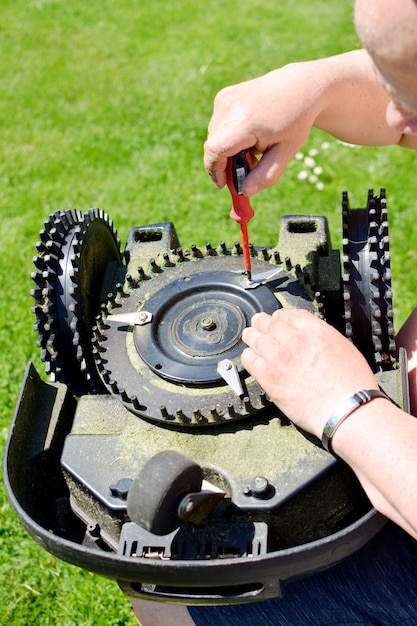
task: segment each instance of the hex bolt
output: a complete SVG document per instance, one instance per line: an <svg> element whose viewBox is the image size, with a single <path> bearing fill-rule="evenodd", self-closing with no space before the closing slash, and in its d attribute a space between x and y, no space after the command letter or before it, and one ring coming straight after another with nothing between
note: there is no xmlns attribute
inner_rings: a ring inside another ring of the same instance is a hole
<svg viewBox="0 0 417 626"><path fill-rule="evenodd" d="M201 320L201 326L203 329L204 330L208 331L212 330L216 328L216 325L213 319L209 317L206 317Z"/></svg>

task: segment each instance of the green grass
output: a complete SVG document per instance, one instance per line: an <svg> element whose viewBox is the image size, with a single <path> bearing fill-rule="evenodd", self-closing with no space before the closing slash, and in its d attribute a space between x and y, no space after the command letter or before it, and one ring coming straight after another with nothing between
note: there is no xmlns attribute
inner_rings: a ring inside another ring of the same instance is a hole
<svg viewBox="0 0 417 626"><path fill-rule="evenodd" d="M341 52L357 46L349 3L333 3L331 12L327 0L273 3L260 0L223 1L163 0L148 2L97 0L2 0L0 27L0 355L0 430L3 449L26 363L32 358L41 372L29 298L31 261L41 225L50 213L60 208L99 206L111 215L123 244L130 226L173 220L183 246L225 240L230 246L238 237L237 227L228 217L230 201L227 191L215 191L203 169L202 148L215 94L222 86L258 75L287 62ZM314 131L304 151L318 149L315 159L322 168L323 191L298 178L303 163L294 160L278 185L253 199L256 215L249 228L254 245L275 244L282 213L327 214L335 248L340 246L340 199L342 190L349 190L353 206L364 206L368 187L387 187L391 220L391 244L397 329L414 304L416 288L417 232L415 225L417 202L414 190L415 154L397 149L351 148L330 139L328 150L321 147L327 136ZM0 624L44 626L124 625L135 624L127 602L115 583L63 563L40 549L21 527L0 487Z"/></svg>

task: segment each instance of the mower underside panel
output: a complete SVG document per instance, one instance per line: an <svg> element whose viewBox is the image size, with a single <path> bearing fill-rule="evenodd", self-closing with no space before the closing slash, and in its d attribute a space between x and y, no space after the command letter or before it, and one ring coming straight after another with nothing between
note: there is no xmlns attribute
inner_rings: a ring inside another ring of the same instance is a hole
<svg viewBox="0 0 417 626"><path fill-rule="evenodd" d="M350 338L365 355L383 390L406 411L407 385L404 353L397 358L394 341L385 197L369 196L367 209L353 215L345 196L343 206L344 250L342 280L340 252L332 249L325 217L289 216L283 218L276 248L251 248L254 284L247 285L240 245L182 249L171 222L132 228L122 256L111 220L100 210L56 212L41 233L33 288L38 342L51 382L42 380L32 363L27 367L6 448L4 479L9 497L23 525L46 550L78 566L117 580L127 595L190 604L212 604L250 602L280 596L286 582L332 566L360 548L381 529L386 520L373 509L352 471L323 449L321 442L292 425L241 365L242 331L256 312L272 313L281 308L302 308L323 319Z"/></svg>

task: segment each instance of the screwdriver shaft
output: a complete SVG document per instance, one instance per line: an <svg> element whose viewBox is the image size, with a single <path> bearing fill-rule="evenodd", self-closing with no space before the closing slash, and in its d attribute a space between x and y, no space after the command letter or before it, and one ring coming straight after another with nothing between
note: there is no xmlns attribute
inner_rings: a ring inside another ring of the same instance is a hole
<svg viewBox="0 0 417 626"><path fill-rule="evenodd" d="M241 223L240 225L242 244L245 270L249 281L251 279L251 260L249 244L248 236L247 223Z"/></svg>

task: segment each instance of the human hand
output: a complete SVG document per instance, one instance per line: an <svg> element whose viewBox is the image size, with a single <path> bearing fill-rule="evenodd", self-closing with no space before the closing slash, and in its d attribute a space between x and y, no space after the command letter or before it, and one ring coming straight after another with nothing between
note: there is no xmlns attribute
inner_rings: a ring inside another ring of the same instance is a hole
<svg viewBox="0 0 417 626"><path fill-rule="evenodd" d="M242 338L248 346L241 355L241 361L246 370L255 377L270 398L289 419L305 430L321 438L324 425L332 414L344 400L363 389L377 389L378 385L365 359L352 343L331 326L305 310L284 308L277 311L271 316L265 313L256 314L252 319L252 325L244 330Z"/></svg>
<svg viewBox="0 0 417 626"><path fill-rule="evenodd" d="M244 149L249 149L252 155L252 170L246 178L243 187L244 193L249 196L276 183L290 161L306 140L319 110L319 91L316 87L315 66L313 62L288 65L253 80L225 88L216 95L213 115L209 124L209 135L204 147L205 153L204 162L207 171L218 188L222 188L226 183L226 159ZM263 155L259 163L256 157L259 153Z"/></svg>

